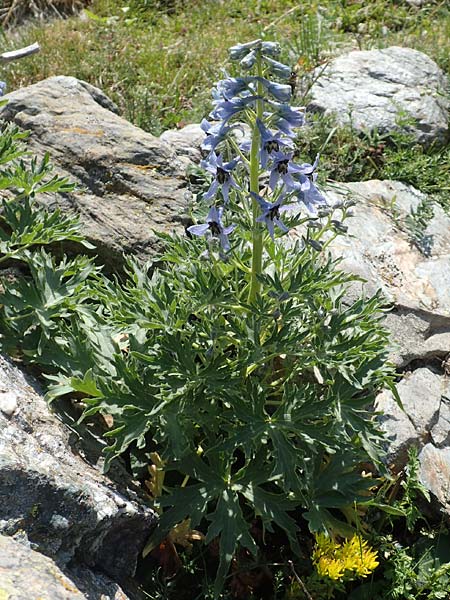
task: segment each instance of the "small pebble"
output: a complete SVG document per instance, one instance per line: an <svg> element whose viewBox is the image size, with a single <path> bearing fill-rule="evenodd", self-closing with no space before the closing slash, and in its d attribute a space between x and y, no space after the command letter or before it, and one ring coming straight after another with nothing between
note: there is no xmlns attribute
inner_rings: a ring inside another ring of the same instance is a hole
<svg viewBox="0 0 450 600"><path fill-rule="evenodd" d="M18 406L17 398L17 394L13 392L0 392L0 410L5 416L9 417L13 415L16 410Z"/></svg>

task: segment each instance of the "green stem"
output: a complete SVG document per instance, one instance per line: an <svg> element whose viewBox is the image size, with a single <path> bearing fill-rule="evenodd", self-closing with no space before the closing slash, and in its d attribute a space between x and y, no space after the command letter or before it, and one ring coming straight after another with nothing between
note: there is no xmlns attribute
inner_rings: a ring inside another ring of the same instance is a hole
<svg viewBox="0 0 450 600"><path fill-rule="evenodd" d="M261 225L255 221L260 213L259 205L255 199L252 199L252 262L251 281L249 298L249 302L253 301L260 291L261 284L258 277L262 272L263 240L263 231ZM252 135L252 142L250 154L250 191L259 194L259 160L260 134L255 120ZM256 102L256 117L261 120L263 116L263 100L261 99ZM261 56L259 55L257 61L257 72L259 77L262 77L262 65ZM263 85L258 81L257 88L257 96L263 96Z"/></svg>

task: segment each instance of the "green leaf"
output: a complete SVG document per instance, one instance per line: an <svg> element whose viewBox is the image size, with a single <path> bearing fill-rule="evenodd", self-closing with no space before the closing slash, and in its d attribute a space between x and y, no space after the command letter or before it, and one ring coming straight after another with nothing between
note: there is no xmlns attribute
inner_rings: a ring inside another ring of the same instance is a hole
<svg viewBox="0 0 450 600"><path fill-rule="evenodd" d="M220 558L219 567L216 576L214 588L215 598L219 598L234 554L239 543L255 555L257 551L256 545L249 532L249 523L244 519L239 502L238 494L234 493L230 489L225 489L219 497L214 513L208 517L211 522L206 537L206 543L210 542L216 537L220 537Z"/></svg>

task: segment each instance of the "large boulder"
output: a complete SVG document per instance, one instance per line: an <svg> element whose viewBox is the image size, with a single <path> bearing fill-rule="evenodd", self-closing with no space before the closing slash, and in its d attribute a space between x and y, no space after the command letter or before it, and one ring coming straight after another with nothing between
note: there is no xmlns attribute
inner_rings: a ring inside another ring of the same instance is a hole
<svg viewBox="0 0 450 600"><path fill-rule="evenodd" d="M50 557L62 568L80 564L100 570L119 583L126 581L134 575L138 559L154 523L155 516L133 485L125 471L117 465L113 481L102 475L94 463L100 464L99 453L94 452L86 445L50 411L36 384L28 378L10 361L0 356L0 534L25 538L32 548ZM93 432L86 431L83 437L90 438Z"/></svg>
<svg viewBox="0 0 450 600"><path fill-rule="evenodd" d="M340 125L350 124L358 130L370 130L377 129L386 134L402 128L413 134L419 143L426 145L434 142L443 143L449 138L447 80L440 68L426 55L413 49L400 47L391 47L386 49L365 51L353 51L338 57L330 62L326 67L319 67L314 74L315 83L311 86L307 111L333 114Z"/></svg>
<svg viewBox="0 0 450 600"><path fill-rule="evenodd" d="M0 112L0 118L12 122L30 132L29 149L39 157L48 151L59 174L67 176L81 187L78 192L50 197L44 200L49 207L57 205L67 212L79 215L86 238L97 246L97 252L108 266L120 263L124 252L153 257L161 248L154 231L169 232L174 229L182 230L183 217L186 211L185 188L185 171L190 159L177 156L172 146L134 126L116 114L116 107L100 90L73 77L56 76L7 95L8 103Z"/></svg>

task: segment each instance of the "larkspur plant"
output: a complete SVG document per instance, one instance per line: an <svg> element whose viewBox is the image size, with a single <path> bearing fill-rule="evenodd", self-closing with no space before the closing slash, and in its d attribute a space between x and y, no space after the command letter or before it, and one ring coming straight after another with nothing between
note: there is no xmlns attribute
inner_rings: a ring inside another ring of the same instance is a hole
<svg viewBox="0 0 450 600"><path fill-rule="evenodd" d="M393 387L393 370L385 364L386 334L378 324L382 299L360 300L345 309L341 304L345 285L353 278L338 271L329 254L317 255L342 231L350 203L331 207L316 185L319 157L312 163L295 163L293 151L296 129L306 122L301 108L290 108L291 86L268 79L272 74L288 81L292 70L276 60L280 52L279 44L258 40L230 48L230 58L252 74L220 80L213 91L214 110L201 125L206 134L202 167L213 177L199 208L212 201L205 221L188 227L189 235L206 239L206 251L199 254L196 243L177 242L164 258L178 273L175 281L168 270L155 274L150 285L139 285L141 305L153 305L152 329L161 331L157 336L141 329L130 339L131 354L138 359L135 369L146 369L154 397L151 414L156 423L145 425L164 450L164 472L182 477L183 484L156 498L161 514L158 527L144 553L149 552L174 527L186 522L196 527L210 521L205 542L220 538L220 561L214 593L218 597L238 545L256 554L258 549L250 529L255 520L270 533L275 525L284 531L294 552L298 552L298 516L307 519L311 530L352 537L352 524L336 517L336 510L343 509L348 517L355 502L369 502L368 491L374 480L360 476L359 465L366 460L377 462L379 433L367 408L382 385ZM126 422L116 430L112 456L128 448L130 430ZM302 226L305 235L294 243L279 243L276 236ZM332 214L334 207L341 210L340 220ZM144 432L139 429L138 444L142 445Z"/></svg>
<svg viewBox="0 0 450 600"><path fill-rule="evenodd" d="M54 241L84 242L75 221L34 207L36 193L72 190L65 179L47 179L48 160L25 167L13 145L23 135L11 128L2 130L0 189L12 190L14 198L3 201L1 260L21 261L29 273L26 278L12 278L0 295L2 348L38 365L50 381L49 399L75 393L83 398L86 419L99 412L112 418L105 467L126 452L137 477L150 465L150 486L160 519L144 553L152 552L170 532L196 528L203 531L205 544L218 540L219 560L214 595L219 598L231 564L241 548L256 556L267 534L282 532L294 553L300 553L299 534L302 522L307 522L311 531L352 538L355 503L370 503L374 479L363 475L361 464L379 463L381 438L370 407L381 387L393 387L394 371L386 362L387 334L381 325L383 299L379 296L344 302L346 285L356 278L340 271L326 248L344 229L348 206L330 207L316 185L318 162L297 164L292 153L295 129L304 125L303 112L286 104L292 88L267 77L288 77L289 69L278 61L279 45L259 40L231 48L231 58L253 74L225 78L216 85L211 120L201 123L206 135L204 169L214 178L198 204L199 222L187 228L192 238L162 235L167 247L157 266L129 258L125 276L116 280L103 276L90 258L55 259L43 246Z"/></svg>

